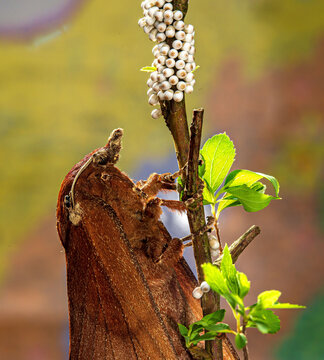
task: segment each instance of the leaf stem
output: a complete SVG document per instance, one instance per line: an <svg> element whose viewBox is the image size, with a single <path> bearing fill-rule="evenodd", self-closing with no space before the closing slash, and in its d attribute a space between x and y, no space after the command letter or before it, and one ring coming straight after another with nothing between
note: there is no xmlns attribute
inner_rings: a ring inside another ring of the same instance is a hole
<svg viewBox="0 0 324 360"><path fill-rule="evenodd" d="M223 249L221 241L219 228L218 223L218 221L216 217L216 204L213 204L212 206L211 204L212 214L215 220L214 221L214 226L217 239L219 244L219 249L221 255L223 253Z"/></svg>
<svg viewBox="0 0 324 360"><path fill-rule="evenodd" d="M216 220L216 216L215 218L214 225L216 233L216 236L219 243L219 247L220 253L221 254L223 253L223 249L221 241L219 228L217 218Z"/></svg>
<svg viewBox="0 0 324 360"><path fill-rule="evenodd" d="M241 327L240 314L236 313L236 312L235 310L236 315L235 318L236 316L237 326L237 333L241 333Z"/></svg>

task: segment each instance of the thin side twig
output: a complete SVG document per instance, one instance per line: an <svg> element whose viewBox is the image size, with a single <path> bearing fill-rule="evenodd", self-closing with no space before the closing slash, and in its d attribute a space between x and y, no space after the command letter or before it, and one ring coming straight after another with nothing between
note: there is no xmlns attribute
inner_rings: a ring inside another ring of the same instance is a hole
<svg viewBox="0 0 324 360"><path fill-rule="evenodd" d="M201 201L196 201L190 206L188 208L187 212L188 220L192 235L192 242L198 277L199 284L204 280L204 274L201 265L207 262L211 262L211 257L208 237L206 232L197 234L197 229L200 229L206 226L204 209ZM202 109L195 109L193 115L193 120L190 129L190 141L188 159L188 171L186 181L186 188L184 200L194 197L198 193L201 180L199 179L198 168L201 141L204 110ZM218 294L213 292L209 292L203 296L202 301L203 314L206 315L220 309L220 298ZM213 359L222 360L223 358L222 339L216 339L215 341L206 341L206 350L212 355Z"/></svg>
<svg viewBox="0 0 324 360"><path fill-rule="evenodd" d="M259 235L261 231L259 227L254 225L249 229L238 239L229 247L229 251L230 251L232 257L233 263L235 263L239 257L249 244ZM216 259L213 264L217 265L219 266L223 257L223 255L222 255Z"/></svg>
<svg viewBox="0 0 324 360"><path fill-rule="evenodd" d="M249 354L247 345L243 348L243 352L244 360L249 360ZM246 335L246 324L247 323L243 322L243 334Z"/></svg>
<svg viewBox="0 0 324 360"><path fill-rule="evenodd" d="M223 251L223 249L220 236L220 232L217 219L215 218L214 226L216 234L217 239L219 244L219 250L221 254Z"/></svg>
<svg viewBox="0 0 324 360"><path fill-rule="evenodd" d="M185 103L185 99L179 103L172 101L163 101L160 103L163 116L173 138L176 153L179 169L183 168L187 162L189 153L189 131L188 127ZM200 265L206 262L211 262L208 239L207 233L194 236L193 245L198 275L198 281L201 282L205 279ZM195 234L206 225L204 208L202 204L196 203L194 207L189 207L187 214L191 233ZM220 298L218 294L211 292L203 296L202 303L203 314L206 315L220 309ZM223 360L223 351L221 341L206 341L206 350L211 355L214 360ZM184 18L188 9L188 0L173 0L174 10L181 10ZM181 176L182 180L186 187L187 180L185 176ZM192 182L193 186L197 188L199 185L198 178L196 183ZM201 127L200 134L195 138L199 139L199 147L201 139ZM197 175L198 169L193 171ZM192 172L188 170L188 175ZM195 149L195 154L198 152ZM194 166L198 166L198 163Z"/></svg>

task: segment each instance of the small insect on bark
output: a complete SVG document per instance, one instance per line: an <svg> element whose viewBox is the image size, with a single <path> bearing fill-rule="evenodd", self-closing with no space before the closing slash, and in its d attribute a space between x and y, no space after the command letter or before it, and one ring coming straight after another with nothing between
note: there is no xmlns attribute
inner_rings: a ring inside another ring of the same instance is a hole
<svg viewBox="0 0 324 360"><path fill-rule="evenodd" d="M161 360L192 359L178 330L178 323L187 325L198 320L202 317L200 302L192 297L192 291L197 285L196 279L182 256L183 245L181 240L172 238L160 220L161 204L177 209L181 203L176 201L165 201L154 197L162 189L175 189L175 177L169 174L162 175L152 174L148 180L134 184L132 180L115 166L118 160L121 147L122 129L116 129L112 133L106 146L94 151L73 167L62 182L57 205L57 229L66 255L70 329L70 350L69 359L93 360L110 359L144 359Z"/></svg>

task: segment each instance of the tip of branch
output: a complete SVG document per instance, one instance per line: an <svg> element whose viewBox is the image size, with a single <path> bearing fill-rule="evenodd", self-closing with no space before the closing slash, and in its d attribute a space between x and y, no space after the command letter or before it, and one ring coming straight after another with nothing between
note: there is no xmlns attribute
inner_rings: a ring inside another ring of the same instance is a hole
<svg viewBox="0 0 324 360"><path fill-rule="evenodd" d="M249 228L248 232L252 231L257 235L259 235L261 233L261 229L260 227L256 225L252 225L250 229Z"/></svg>

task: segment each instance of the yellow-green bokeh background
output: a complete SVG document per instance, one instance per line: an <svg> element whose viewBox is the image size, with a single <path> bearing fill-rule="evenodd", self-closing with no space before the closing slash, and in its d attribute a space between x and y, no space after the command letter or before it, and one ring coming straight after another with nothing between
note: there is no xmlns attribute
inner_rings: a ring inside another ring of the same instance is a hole
<svg viewBox="0 0 324 360"><path fill-rule="evenodd" d="M125 131L125 146L122 162L126 169L133 170L144 156L162 156L169 152L171 143L166 129L161 121L152 121L149 115L150 109L146 102L146 75L138 70L152 61L151 49L152 45L136 25L141 13L138 1L108 3L102 0L87 1L64 25L58 25L59 36L54 37L38 34L24 42L10 42L3 39L0 43L0 153L2 165L0 183L0 225L2 236L0 247L0 265L2 270L6 263L7 253L17 241L55 202L58 185L63 175L76 160L83 154L104 143L109 131L116 127L123 127ZM257 77L270 67L286 66L310 55L319 37L324 31L324 4L321 0L305 1L289 0L283 1L191 1L187 20L196 26L197 62L200 66L196 91L188 100L188 108L205 105L204 98L212 82L216 80L218 65L227 57L237 52L243 60L247 77ZM58 29L48 29L49 34Z"/></svg>
<svg viewBox="0 0 324 360"><path fill-rule="evenodd" d="M86 153L103 144L112 128L121 127L125 130L124 147L120 164L123 169L131 173L144 162L165 157L172 151L172 142L163 121L152 120L149 115L151 110L146 100L146 74L139 71L142 66L148 65L152 62L151 43L137 25L137 20L141 16L140 1L115 1L94 0L83 2L70 17L58 20L57 24L25 39L5 36L0 37L0 159L1 165L0 188L0 278L5 278L11 255L30 231L50 213L55 211L56 198L61 180L74 163ZM202 106L207 108L205 127L206 134L217 125L208 122L208 110L210 106L211 89L218 79L221 64L234 57L240 59L246 83L255 81L274 69L285 69L312 58L316 48L324 35L324 2L320 0L264 0L260 1L216 0L191 0L187 21L195 25L197 50L196 61L201 67L197 72L196 92L187 99L188 109ZM318 149L316 158L323 152Z"/></svg>

